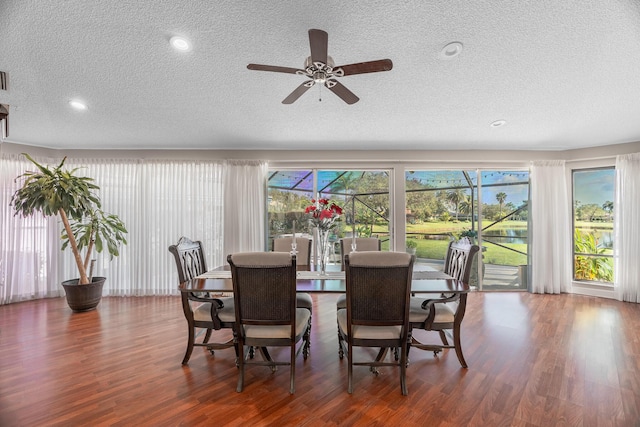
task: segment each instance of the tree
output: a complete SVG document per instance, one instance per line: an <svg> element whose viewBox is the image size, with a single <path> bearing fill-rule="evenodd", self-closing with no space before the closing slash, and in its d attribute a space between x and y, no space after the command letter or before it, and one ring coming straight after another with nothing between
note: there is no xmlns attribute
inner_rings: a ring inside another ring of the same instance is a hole
<svg viewBox="0 0 640 427"><path fill-rule="evenodd" d="M455 217L456 221L458 220L459 206L462 201L466 199L466 195L462 189L454 189L456 190L451 190L447 192L446 197L449 202L455 207L455 212L456 216Z"/></svg>
<svg viewBox="0 0 640 427"><path fill-rule="evenodd" d="M614 208L614 205L612 201L606 201L602 206L603 210L608 213L609 219L610 221L611 219L611 215Z"/></svg>
<svg viewBox="0 0 640 427"><path fill-rule="evenodd" d="M465 196L464 200L462 200L459 204L459 212L467 215L471 215L472 213L471 211L472 205L468 197Z"/></svg>
<svg viewBox="0 0 640 427"><path fill-rule="evenodd" d="M503 206L505 201L507 197L507 194L503 192L500 192L496 194L496 200L498 201L499 205L499 212L501 218L503 214Z"/></svg>

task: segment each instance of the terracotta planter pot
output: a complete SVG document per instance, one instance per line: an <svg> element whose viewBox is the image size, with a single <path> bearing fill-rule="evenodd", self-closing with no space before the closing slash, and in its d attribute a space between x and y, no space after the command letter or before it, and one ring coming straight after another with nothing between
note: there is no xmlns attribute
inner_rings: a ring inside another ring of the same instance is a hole
<svg viewBox="0 0 640 427"><path fill-rule="evenodd" d="M84 285L78 285L79 279L68 280L62 283L66 293L67 302L70 308L75 312L82 312L95 309L101 300L103 285L106 280L104 277L92 277L92 283Z"/></svg>

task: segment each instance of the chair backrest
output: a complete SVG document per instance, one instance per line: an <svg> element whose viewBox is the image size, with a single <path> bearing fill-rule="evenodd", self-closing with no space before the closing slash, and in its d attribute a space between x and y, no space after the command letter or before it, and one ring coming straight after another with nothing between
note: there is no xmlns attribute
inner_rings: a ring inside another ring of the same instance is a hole
<svg viewBox="0 0 640 427"><path fill-rule="evenodd" d="M373 251L381 251L381 243L380 239L376 238L356 238L356 252ZM342 256L342 270L344 270L345 260L345 256L351 254L351 247L353 240L352 238L341 238L340 241L340 248Z"/></svg>
<svg viewBox="0 0 640 427"><path fill-rule="evenodd" d="M231 267L236 316L236 322L247 325L292 325L292 336L295 336L296 282L296 258L289 253L281 252L247 252L230 254L227 259Z"/></svg>
<svg viewBox="0 0 640 427"><path fill-rule="evenodd" d="M407 253L371 251L365 252L358 251L345 257L347 309L348 328L352 324L385 326L394 325L407 325L408 319L410 295L413 265L415 257Z"/></svg>
<svg viewBox="0 0 640 427"><path fill-rule="evenodd" d="M176 245L170 245L169 250L174 256L178 273L179 283L182 283L192 279L197 276L206 272L207 268L203 248L201 241L193 241L185 237L181 237Z"/></svg>
<svg viewBox="0 0 640 427"><path fill-rule="evenodd" d="M444 272L458 280L468 283L470 276L474 257L479 250L478 246L471 243L469 239L465 237L457 241L450 242L447 252L445 263Z"/></svg>
<svg viewBox="0 0 640 427"><path fill-rule="evenodd" d="M307 237L296 237L297 250L296 261L297 265L310 266L311 255L312 239ZM292 248L291 247L292 240L290 237L274 238L272 244L272 251L277 252L290 252Z"/></svg>

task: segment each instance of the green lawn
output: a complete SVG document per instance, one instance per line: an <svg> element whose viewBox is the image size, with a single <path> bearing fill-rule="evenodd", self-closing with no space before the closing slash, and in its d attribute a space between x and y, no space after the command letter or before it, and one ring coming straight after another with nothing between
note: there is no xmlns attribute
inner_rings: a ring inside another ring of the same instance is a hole
<svg viewBox="0 0 640 427"><path fill-rule="evenodd" d="M414 238L417 243L416 255L420 258L435 259L444 259L451 236L458 236L462 231L471 229L471 222L467 221L456 222L452 221L439 221L416 224L407 224L407 236L412 239L412 233L416 233ZM527 253L527 243L503 243L504 248L485 241L482 250L484 263L490 264L516 266L527 264L527 256L507 249L507 247ZM527 221L504 221L491 227L491 232L509 229L526 229ZM430 238L416 234L441 234L444 236L436 236ZM383 233L382 226L378 232Z"/></svg>

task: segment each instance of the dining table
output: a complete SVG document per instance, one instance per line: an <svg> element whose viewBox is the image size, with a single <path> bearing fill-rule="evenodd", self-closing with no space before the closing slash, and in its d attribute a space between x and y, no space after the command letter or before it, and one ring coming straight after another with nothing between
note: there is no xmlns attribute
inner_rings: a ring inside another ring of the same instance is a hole
<svg viewBox="0 0 640 427"><path fill-rule="evenodd" d="M427 265L415 264L412 276L411 294L466 294L473 290L469 285ZM340 270L340 264L329 264L325 274L321 274L314 265L297 267L296 290L300 292L315 293L346 293L346 281L344 271ZM179 285L180 293L206 292L219 293L232 293L233 289L230 267L227 265L218 267Z"/></svg>
<svg viewBox="0 0 640 427"><path fill-rule="evenodd" d="M412 275L411 294L435 294L446 295L459 294L459 303L458 310L461 314L460 323L464 314L467 298L467 294L475 289L462 281L458 280L443 272L423 264L414 264ZM326 272L322 275L314 264L307 266L297 266L296 290L300 292L313 293L346 293L346 285L345 272L341 270L341 264L330 264L326 266ZM224 265L209 271L179 285L184 308L189 306L188 300L190 294L208 293L222 295L230 295L233 291L233 285L229 265ZM388 348L381 348L375 360L382 360L387 352Z"/></svg>

